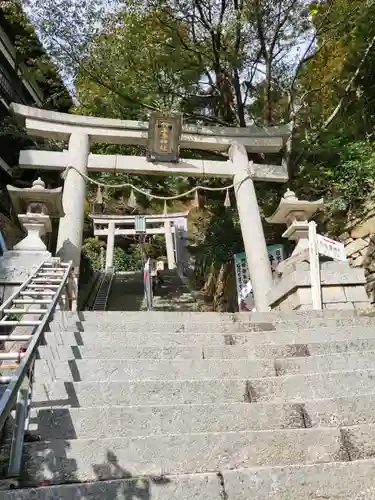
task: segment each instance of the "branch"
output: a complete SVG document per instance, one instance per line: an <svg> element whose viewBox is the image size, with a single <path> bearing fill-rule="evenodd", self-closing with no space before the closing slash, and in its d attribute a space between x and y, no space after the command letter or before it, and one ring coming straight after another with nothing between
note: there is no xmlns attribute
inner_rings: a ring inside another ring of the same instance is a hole
<svg viewBox="0 0 375 500"><path fill-rule="evenodd" d="M321 85L321 86L313 88L310 89L305 91L299 99L300 101L300 105L303 105L305 100L307 96L311 94L311 93L318 92L322 91L327 85L327 83L325 83Z"/></svg>
<svg viewBox="0 0 375 500"><path fill-rule="evenodd" d="M274 50L281 30L288 20L289 19L289 15L294 6L298 1L299 0L292 0L292 1L289 5L284 11L285 14L283 18L281 18L282 13L280 10L277 17L278 19L277 25L276 25L273 38L270 45L270 59L273 60L275 56L277 58L277 54L273 55Z"/></svg>
<svg viewBox="0 0 375 500"><path fill-rule="evenodd" d="M224 18L224 16L227 6L227 4L226 0L221 0L221 5L219 17L219 25L221 26L223 22Z"/></svg>
<svg viewBox="0 0 375 500"><path fill-rule="evenodd" d="M261 14L259 6L259 0L258 0L255 7L256 11L256 26L258 34L258 38L260 43L260 48L262 53L265 60L268 59L268 53L266 44L265 39L263 28L261 21Z"/></svg>
<svg viewBox="0 0 375 500"><path fill-rule="evenodd" d="M375 44L375 34L370 41L355 71L345 87L343 94L337 105L329 116L324 122L322 126L318 132L312 137L312 143L314 143L318 140L321 135L332 123L341 109L344 102L345 98L349 91L355 80L358 76L368 56ZM294 168L304 153L302 151L296 158L293 163Z"/></svg>
<svg viewBox="0 0 375 500"><path fill-rule="evenodd" d="M302 68L307 62L316 57L320 52L327 44L329 40L324 40L314 53L308 55L313 45L319 36L321 36L338 27L346 22L348 16L355 13L355 7L344 19L332 24L329 24L326 29L322 29L329 15L332 11L332 8L328 9L319 25L315 30L315 33L310 42L305 50L303 55L300 60L295 71L294 75L290 89L293 90L295 83Z"/></svg>
<svg viewBox="0 0 375 500"><path fill-rule="evenodd" d="M238 61L236 57L236 64L234 68L234 75L232 80L232 84L234 88L236 97L238 117L240 127L246 127L245 114L245 101L242 95L241 88L240 78L238 68ZM238 2L238 0L233 0L234 8L236 13L235 46L234 44L235 55L237 56L239 52L241 41L241 36L242 32L241 27L241 15L242 11Z"/></svg>
<svg viewBox="0 0 375 500"><path fill-rule="evenodd" d="M349 91L356 78L357 78L370 52L375 44L375 35L374 35L367 47L365 52L356 69L356 70L347 84L344 90L344 93L339 102L333 111L327 119L323 124L321 130L324 130L329 127L329 126L335 118L340 110L344 101L344 98Z"/></svg>
<svg viewBox="0 0 375 500"><path fill-rule="evenodd" d="M156 107L146 104L139 100L131 97L129 95L125 94L114 88L102 80L99 76L95 74L86 66L78 59L74 56L73 51L69 51L61 44L57 38L53 37L55 41L71 60L90 77L90 79L99 85L122 98L123 99L131 103L152 111L159 111Z"/></svg>

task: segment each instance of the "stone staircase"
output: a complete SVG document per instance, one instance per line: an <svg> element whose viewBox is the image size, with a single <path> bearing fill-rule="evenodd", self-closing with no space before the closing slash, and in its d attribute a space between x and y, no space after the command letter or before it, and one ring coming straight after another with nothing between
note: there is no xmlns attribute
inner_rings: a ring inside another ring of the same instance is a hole
<svg viewBox="0 0 375 500"><path fill-rule="evenodd" d="M143 272L128 272L115 275L113 279L110 292L107 303L107 310L112 311L145 311L147 307L144 290L143 277ZM181 279L176 271L162 271L163 282L163 286L158 286L153 300L153 309L156 311L195 311L199 308L197 302L185 283Z"/></svg>
<svg viewBox="0 0 375 500"><path fill-rule="evenodd" d="M375 319L355 315L349 311L322 313L303 313L286 316L259 313L235 315L214 313L110 312L57 313L37 361L30 429L40 435L42 441L24 444L23 490L0 492L0 500L312 500L375 500L375 408Z"/></svg>

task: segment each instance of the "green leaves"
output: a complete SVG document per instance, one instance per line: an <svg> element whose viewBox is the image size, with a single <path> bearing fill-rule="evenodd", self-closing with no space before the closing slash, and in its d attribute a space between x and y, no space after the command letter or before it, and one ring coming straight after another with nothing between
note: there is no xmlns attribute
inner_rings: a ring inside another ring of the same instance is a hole
<svg viewBox="0 0 375 500"><path fill-rule="evenodd" d="M300 198L313 200L323 196L326 202L325 213L325 220L331 231L341 232L348 219L360 214L362 209L366 208L371 200L375 200L374 182L375 178L375 151L373 145L366 141L346 142L344 138L337 137L318 145L305 156L305 164L300 176L296 179L294 184Z"/></svg>
<svg viewBox="0 0 375 500"><path fill-rule="evenodd" d="M194 87L202 71L197 60L190 53L188 58L181 51L177 39L185 40L187 34L184 22L171 19L158 9L145 13L122 13L109 17L106 24L109 28L92 40L88 50L88 56L82 64L76 81L77 93L83 110L112 117L146 119L146 109L155 109L167 112L179 109L181 100L186 88Z"/></svg>

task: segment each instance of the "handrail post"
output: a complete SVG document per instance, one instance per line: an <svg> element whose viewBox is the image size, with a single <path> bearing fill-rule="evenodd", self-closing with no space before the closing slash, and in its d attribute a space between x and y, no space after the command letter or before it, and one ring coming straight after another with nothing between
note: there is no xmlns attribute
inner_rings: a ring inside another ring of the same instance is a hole
<svg viewBox="0 0 375 500"><path fill-rule="evenodd" d="M152 279L150 267L150 259L148 259L145 264L144 269L144 286L146 302L148 311L152 311L153 307L153 298L152 283Z"/></svg>
<svg viewBox="0 0 375 500"><path fill-rule="evenodd" d="M29 376L26 374L18 391L15 412L15 421L12 435L10 456L8 470L8 478L18 477L21 469L22 454L25 430L25 425L27 420L30 382Z"/></svg>
<svg viewBox="0 0 375 500"><path fill-rule="evenodd" d="M313 220L308 224L309 228L309 249L310 271L311 290L312 296L312 301L313 309L318 310L322 310L322 301L321 278L320 271L319 254L317 241L316 224Z"/></svg>

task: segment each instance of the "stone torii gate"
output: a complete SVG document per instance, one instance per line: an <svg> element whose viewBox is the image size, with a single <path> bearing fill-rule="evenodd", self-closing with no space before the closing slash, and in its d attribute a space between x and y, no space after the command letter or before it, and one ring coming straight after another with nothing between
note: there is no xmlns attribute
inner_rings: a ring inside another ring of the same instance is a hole
<svg viewBox="0 0 375 500"><path fill-rule="evenodd" d="M175 269L177 261L184 260L184 245L181 241L181 238L187 237L187 224L188 212L180 212L182 213L159 214L151 214L145 215L146 229L146 235L152 235L161 234L165 236L166 251L169 269ZM106 269L113 267L113 257L115 238L117 236L127 236L136 235L135 224L136 215L111 215L93 214L89 216L93 222L93 230L94 236L106 237L107 242L106 265Z"/></svg>
<svg viewBox="0 0 375 500"><path fill-rule="evenodd" d="M202 128L184 125L179 146L183 149L196 149L229 152L228 161L181 160L177 163L152 163L141 157L114 155L102 155L90 154L90 143L101 143L146 145L148 140L148 122L143 122L73 115L38 109L12 103L11 109L30 135L69 141L68 151L56 152L27 150L20 153L20 168L63 170L70 165L75 168L68 171L65 181L63 200L65 215L60 222L57 247L58 253L63 259L72 260L79 267L82 242L86 183L79 173L110 171L142 174L221 177L233 181L247 260L253 288L256 307L259 311L268 310L267 293L273 284L263 229L253 181L285 182L288 178L286 165L256 164L248 160L247 152L278 153L290 137L290 126L266 128L251 127L245 128L216 127Z"/></svg>

